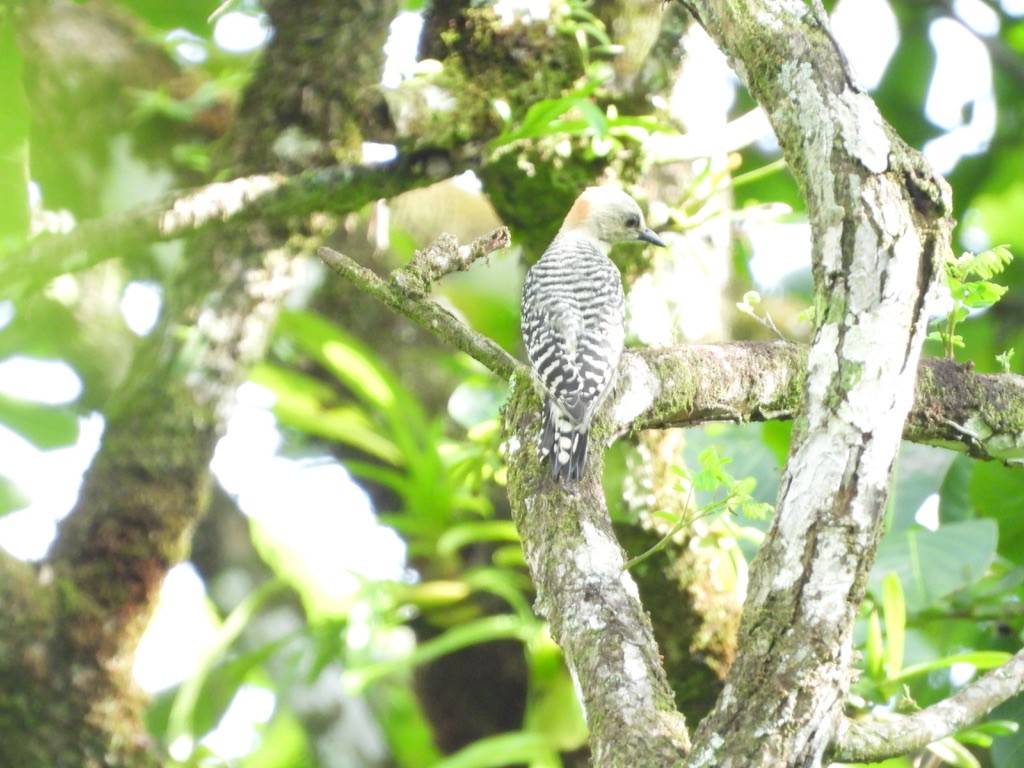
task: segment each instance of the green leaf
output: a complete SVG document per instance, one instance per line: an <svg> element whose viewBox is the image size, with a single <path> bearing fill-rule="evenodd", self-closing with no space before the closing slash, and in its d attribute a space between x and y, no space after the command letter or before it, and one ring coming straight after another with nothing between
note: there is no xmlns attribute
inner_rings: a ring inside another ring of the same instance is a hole
<svg viewBox="0 0 1024 768"><path fill-rule="evenodd" d="M337 401L337 393L335 389L320 379L297 370L265 362L261 362L254 366L250 374L250 380L272 391L276 400L292 398L326 404L330 404Z"/></svg>
<svg viewBox="0 0 1024 768"><path fill-rule="evenodd" d="M539 101L530 107L519 124L510 130L506 131L491 142L491 148L493 149L520 139L536 138L544 134L550 124L573 108L574 98L568 97L557 99L547 99Z"/></svg>
<svg viewBox="0 0 1024 768"><path fill-rule="evenodd" d="M865 644L865 668L870 677L876 680L882 678L883 664L884 644L880 619L878 610L872 609L868 618L867 634Z"/></svg>
<svg viewBox="0 0 1024 768"><path fill-rule="evenodd" d="M971 664L981 671L997 668L1012 658L1012 654L1001 651L970 651L908 666L897 674L890 677L895 681L901 681L939 669L944 669L959 663Z"/></svg>
<svg viewBox="0 0 1024 768"><path fill-rule="evenodd" d="M1016 734L1019 729L1019 723L1005 720L995 720L984 722L957 733L955 737L960 743L973 745L986 749L991 748L996 736L1003 736Z"/></svg>
<svg viewBox="0 0 1024 768"><path fill-rule="evenodd" d="M996 719L974 725L971 730L980 732L995 736L1011 735L1021 732L1021 722L1010 720L1000 720Z"/></svg>
<svg viewBox="0 0 1024 768"><path fill-rule="evenodd" d="M974 255L970 261L969 272L985 280L990 280L1005 269L1013 261L1013 255L1007 245L999 245Z"/></svg>
<svg viewBox="0 0 1024 768"><path fill-rule="evenodd" d="M332 438L357 445L405 471L402 489L403 511L411 518L417 518L428 539L448 523L455 507L450 472L439 452L444 424L439 420L429 421L418 399L404 387L396 374L380 362L376 354L341 328L327 320L309 312L288 311L281 314L277 331L284 342L290 341L315 359L349 391L365 409L365 422L351 410L332 411L324 416L333 416L336 422L323 425L332 427ZM431 547L432 541L409 543Z"/></svg>
<svg viewBox="0 0 1024 768"><path fill-rule="evenodd" d="M259 744L255 751L241 759L239 768L307 768L317 764L312 757L310 741L305 728L295 715L286 709L279 709L270 722L260 733Z"/></svg>
<svg viewBox="0 0 1024 768"><path fill-rule="evenodd" d="M435 768L442 757L434 744L432 729L421 709L417 696L411 686L383 681L374 686L369 698L372 702L374 718L382 728L396 768Z"/></svg>
<svg viewBox="0 0 1024 768"><path fill-rule="evenodd" d="M353 447L394 466L402 466L404 457L397 446L380 433L379 427L375 426L363 411L355 407L340 407L327 410L296 408L294 403L274 405L273 411L284 424L294 427L310 435L322 437Z"/></svg>
<svg viewBox="0 0 1024 768"><path fill-rule="evenodd" d="M45 450L67 446L75 443L79 434L79 423L77 415L67 406L58 406L28 401L0 394L0 422L21 435L38 448Z"/></svg>
<svg viewBox="0 0 1024 768"><path fill-rule="evenodd" d="M497 548L492 555L492 561L496 566L506 568L523 568L526 566L524 554L521 546L517 544Z"/></svg>
<svg viewBox="0 0 1024 768"><path fill-rule="evenodd" d="M364 461L352 459L346 459L343 466L353 475L361 479L376 483L390 489L400 496L407 494L410 490L410 482L404 473L399 470ZM380 513L382 516L387 513Z"/></svg>
<svg viewBox="0 0 1024 768"><path fill-rule="evenodd" d="M576 108L580 111L589 128L594 132L598 138L606 138L608 131L608 122L605 113L591 101L579 99L575 101Z"/></svg>
<svg viewBox="0 0 1024 768"><path fill-rule="evenodd" d="M242 686L251 678L253 671L259 667L280 648L280 643L273 643L221 662L207 671L198 697L188 719L190 734L197 740L215 728Z"/></svg>
<svg viewBox="0 0 1024 768"><path fill-rule="evenodd" d="M0 216L0 242L21 241L28 237L30 215L29 206L29 106L22 78L23 64L10 9L0 10L0 119Z"/></svg>
<svg viewBox="0 0 1024 768"><path fill-rule="evenodd" d="M608 118L608 124L610 129L621 128L637 128L648 133L668 133L677 134L678 132L675 127L667 123L659 121L656 116L644 115L633 116L629 115L622 116L616 115ZM735 177L733 182L735 185Z"/></svg>
<svg viewBox="0 0 1024 768"><path fill-rule="evenodd" d="M746 518L754 520L765 520L769 518L774 510L774 505L764 502L745 502L740 505L740 511Z"/></svg>
<svg viewBox="0 0 1024 768"><path fill-rule="evenodd" d="M508 520L486 520L484 521L471 521L455 525L446 531L437 541L437 551L440 556L446 558L453 558L463 546L480 542L519 542L519 537L513 522Z"/></svg>
<svg viewBox="0 0 1024 768"><path fill-rule="evenodd" d="M218 0L176 0L172 3L165 0L119 0L119 4L125 6L134 16L142 18L150 25L158 29L169 30L177 28L186 28L198 35L209 36L212 32L209 20L212 14L218 10ZM241 5L238 1L230 5Z"/></svg>
<svg viewBox="0 0 1024 768"><path fill-rule="evenodd" d="M882 586L882 602L886 633L886 643L884 664L886 679L893 679L897 677L903 664L905 641L906 608L903 590L898 575L894 572L889 572L883 577Z"/></svg>
<svg viewBox="0 0 1024 768"><path fill-rule="evenodd" d="M900 446L896 466L896 472L891 501L890 536L894 530L918 527L915 517L922 504L930 497L940 491L943 479L955 457L951 451L935 447L906 443ZM905 589L907 583L904 579Z"/></svg>
<svg viewBox="0 0 1024 768"><path fill-rule="evenodd" d="M401 593L402 600L420 609L426 609L444 607L463 601L471 594L471 589L465 581L459 580L433 580L409 586Z"/></svg>
<svg viewBox="0 0 1024 768"><path fill-rule="evenodd" d="M559 765L557 754L551 747L543 734L523 731L518 731L483 738L472 743L437 763L434 768L498 768L502 766L523 764L534 765Z"/></svg>
<svg viewBox="0 0 1024 768"><path fill-rule="evenodd" d="M963 284L958 294L954 294L954 297L960 299L968 307L974 309L981 309L989 307L996 303L1007 291L1007 287L989 282L969 282Z"/></svg>
<svg viewBox="0 0 1024 768"><path fill-rule="evenodd" d="M534 132L543 128L572 109L575 100L572 96L562 98L541 100L529 108L520 124L518 133L523 137L530 137Z"/></svg>
<svg viewBox="0 0 1024 768"><path fill-rule="evenodd" d="M995 357L996 362L1000 367L1000 373L1010 373L1012 370L1012 360L1015 354L1015 347L1010 347Z"/></svg>
<svg viewBox="0 0 1024 768"><path fill-rule="evenodd" d="M955 323L961 322L969 317L970 313L968 309L964 307L957 307L951 314Z"/></svg>
<svg viewBox="0 0 1024 768"><path fill-rule="evenodd" d="M216 640L197 672L179 687L168 715L167 732L168 743L186 736L193 744L216 725L241 683L253 668L264 661L279 648L282 641L271 643L256 650L225 661L226 653L255 614L270 600L288 587L283 581L268 581L248 595L225 620L218 632Z"/></svg>
<svg viewBox="0 0 1024 768"><path fill-rule="evenodd" d="M410 671L417 666L465 647L496 640L509 639L530 640L537 632L535 625L525 622L517 616L507 614L486 617L455 626L441 635L421 644L410 654L350 669L345 672L346 683L355 691L363 690L369 684L393 674Z"/></svg>
<svg viewBox="0 0 1024 768"><path fill-rule="evenodd" d="M505 600L515 613L526 621L536 621L529 601L525 596L533 591L528 577L522 571L523 560L521 547L516 547L519 552L519 560L510 566L487 567L477 568L467 573L464 580L474 592L488 592Z"/></svg>
<svg viewBox="0 0 1024 768"><path fill-rule="evenodd" d="M980 763L968 750L952 738L946 738L928 745L926 749L952 768L981 768Z"/></svg>
<svg viewBox="0 0 1024 768"><path fill-rule="evenodd" d="M990 754L995 768L1020 768L1024 763L1024 729L1019 729L1016 733L996 736L993 742ZM1019 693L992 711L989 716L994 719L1010 721L1016 723L1024 722L1024 693Z"/></svg>
<svg viewBox="0 0 1024 768"><path fill-rule="evenodd" d="M943 524L947 524L962 521L973 517L973 512L969 498L969 484L976 462L967 456L959 455L953 461L943 480L940 490L939 521Z"/></svg>
<svg viewBox="0 0 1024 768"><path fill-rule="evenodd" d="M546 675L538 673L535 666L530 683L531 691L536 690L527 712L526 723L528 730L545 734L547 744L561 752L573 751L585 745L588 733L587 727L571 677L560 659Z"/></svg>
<svg viewBox="0 0 1024 768"><path fill-rule="evenodd" d="M972 584L982 577L995 557L999 529L992 520L970 520L941 527L936 531L911 528L900 531L890 531L879 547L877 561L869 576L869 588L874 595L883 595L883 579L890 572L896 572L904 588L907 612L913 614L933 605L949 594Z"/></svg>
<svg viewBox="0 0 1024 768"><path fill-rule="evenodd" d="M1007 467L995 462L976 462L969 483L970 500L977 514L997 522L999 529L999 553L1017 563L1024 562L1024 515L1017 500L1024 499L1024 474L1019 467Z"/></svg>
<svg viewBox="0 0 1024 768"><path fill-rule="evenodd" d="M14 511L27 507L31 502L31 498L26 495L17 485L14 481L4 475L0 475L0 517Z"/></svg>
<svg viewBox="0 0 1024 768"><path fill-rule="evenodd" d="M399 466L403 463L403 455L397 446L387 438L364 410L356 406L331 406L337 399L337 392L324 382L302 373L270 364L261 364L252 371L250 380L271 390L276 398L272 411L281 423L314 436L318 436L351 446L392 465Z"/></svg>
<svg viewBox="0 0 1024 768"><path fill-rule="evenodd" d="M946 331L932 331L926 338L926 340L939 342L944 344L948 338L951 345L956 348L964 348L965 344L962 336L954 333L951 337ZM946 322L944 317L941 322Z"/></svg>
<svg viewBox="0 0 1024 768"><path fill-rule="evenodd" d="M789 451L791 440L792 422L773 421L761 424L761 438L766 446L771 452L776 462L781 465L785 461Z"/></svg>
<svg viewBox="0 0 1024 768"><path fill-rule="evenodd" d="M850 763L834 764L838 767L845 768L914 768L914 765L908 757L897 757L878 762L873 762L869 764L863 763Z"/></svg>
<svg viewBox="0 0 1024 768"><path fill-rule="evenodd" d="M279 320L278 330L296 341L304 351L313 356L339 380L351 389L366 402L385 409L393 405L396 398L395 388L400 386L395 376L377 363L374 355L363 344L334 324L309 312L290 311L283 312Z"/></svg>

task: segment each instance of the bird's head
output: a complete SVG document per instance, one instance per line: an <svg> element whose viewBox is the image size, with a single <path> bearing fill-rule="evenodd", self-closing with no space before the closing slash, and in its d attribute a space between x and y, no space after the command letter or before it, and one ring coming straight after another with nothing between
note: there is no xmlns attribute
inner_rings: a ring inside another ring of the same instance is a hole
<svg viewBox="0 0 1024 768"><path fill-rule="evenodd" d="M664 243L658 235L646 226L643 214L637 203L619 188L610 186L588 187L577 199L563 222L560 232L589 236L609 246L621 242L642 240L665 248Z"/></svg>

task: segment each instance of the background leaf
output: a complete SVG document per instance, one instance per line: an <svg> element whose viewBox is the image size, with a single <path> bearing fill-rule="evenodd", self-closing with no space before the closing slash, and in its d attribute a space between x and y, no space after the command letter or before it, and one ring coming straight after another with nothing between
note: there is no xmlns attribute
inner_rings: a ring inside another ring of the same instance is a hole
<svg viewBox="0 0 1024 768"><path fill-rule="evenodd" d="M950 594L979 580L995 557L998 534L998 526L992 520L971 520L941 527L937 530L911 529L892 531L883 541L879 548L876 562L869 576L869 590L876 595L882 595L884 591L883 581L888 573L896 573L904 587L907 611L913 613L934 605Z"/></svg>

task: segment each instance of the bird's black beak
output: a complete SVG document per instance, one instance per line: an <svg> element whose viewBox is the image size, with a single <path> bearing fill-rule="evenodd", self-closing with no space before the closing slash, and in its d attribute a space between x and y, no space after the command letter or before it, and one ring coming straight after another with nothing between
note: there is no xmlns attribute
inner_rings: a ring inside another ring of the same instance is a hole
<svg viewBox="0 0 1024 768"><path fill-rule="evenodd" d="M637 237L638 239L660 247L667 247L666 243L653 231L646 227L638 231Z"/></svg>

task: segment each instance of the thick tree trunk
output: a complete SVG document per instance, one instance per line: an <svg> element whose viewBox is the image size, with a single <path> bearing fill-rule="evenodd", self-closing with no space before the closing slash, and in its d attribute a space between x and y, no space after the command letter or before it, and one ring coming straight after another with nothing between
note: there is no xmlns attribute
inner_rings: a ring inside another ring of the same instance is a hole
<svg viewBox="0 0 1024 768"><path fill-rule="evenodd" d="M784 152L807 200L812 229L817 331L810 351L802 407L781 487L775 521L753 565L736 660L716 707L696 732L693 765L733 768L820 766L835 735L850 680L852 628L881 531L894 457L912 400L918 358L927 323L925 299L940 272L952 227L948 186L887 128L870 98L858 90L830 32L824 11L797 4L711 0L693 5L699 19L726 52L753 95L767 110Z"/></svg>
<svg viewBox="0 0 1024 768"><path fill-rule="evenodd" d="M244 228L226 227L190 250L191 268L168 298L162 325L142 345L126 380L114 395L100 452L87 475L77 505L63 524L33 586L27 577L13 583L34 592L10 595L20 603L38 600L53 611L45 623L25 623L24 632L11 631L12 644L0 660L0 679L23 679L25 654L39 659L28 705L0 704L0 751L6 764L22 766L103 766L131 768L156 764L141 719L141 704L129 676L134 650L167 570L186 555L190 534L205 507L210 457L235 389L261 354L280 303L293 284L297 255L281 245L286 234L256 222ZM359 89L379 82L383 43L397 3L349 2L276 3L267 9L276 28L230 139L230 165L248 170L295 169L290 163L333 163L337 151L356 157L360 144L351 108ZM321 150L299 159L277 155L277 139L300 132ZM190 343L181 345L177 327L191 328ZM373 198L350 199L351 210ZM311 56L324 66L309 68Z"/></svg>

